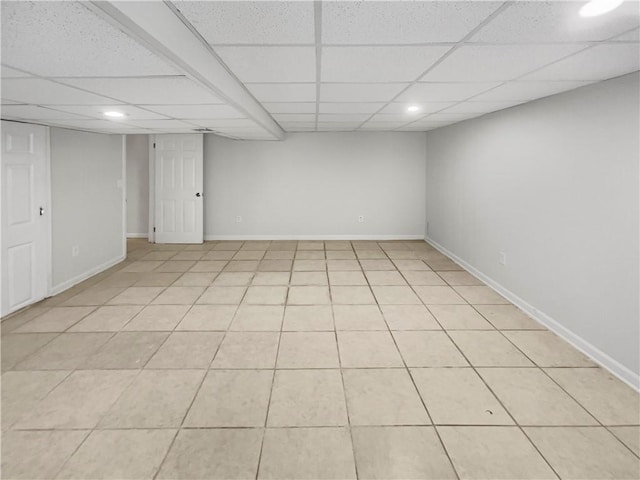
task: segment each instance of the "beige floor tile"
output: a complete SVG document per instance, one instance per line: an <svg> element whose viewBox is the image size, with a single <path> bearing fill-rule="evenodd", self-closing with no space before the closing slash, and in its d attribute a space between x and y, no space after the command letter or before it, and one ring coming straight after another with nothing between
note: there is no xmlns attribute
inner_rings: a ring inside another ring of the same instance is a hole
<svg viewBox="0 0 640 480"><path fill-rule="evenodd" d="M325 370L276 370L266 426L273 427L288 426L292 427L311 426L333 426L344 425L348 424L341 373L339 369Z"/></svg>
<svg viewBox="0 0 640 480"><path fill-rule="evenodd" d="M292 267L292 260L262 260L258 266L258 270L264 272L287 272L291 271Z"/></svg>
<svg viewBox="0 0 640 480"><path fill-rule="evenodd" d="M297 247L298 250L323 250L324 248L324 242L322 241L310 240L312 241L299 241Z"/></svg>
<svg viewBox="0 0 640 480"><path fill-rule="evenodd" d="M352 305L359 305L374 304L376 303L375 299L368 286L331 286L331 296L333 304Z"/></svg>
<svg viewBox="0 0 640 480"><path fill-rule="evenodd" d="M307 271L309 272L301 271L293 271L291 275L291 285L299 285L324 286L328 285L328 279L326 271Z"/></svg>
<svg viewBox="0 0 640 480"><path fill-rule="evenodd" d="M467 301L472 304L509 304L509 302L491 288L487 286L455 286L454 289Z"/></svg>
<svg viewBox="0 0 640 480"><path fill-rule="evenodd" d="M403 272L404 277L410 285L415 286L446 286L446 282L437 274L431 271L415 271L409 270Z"/></svg>
<svg viewBox="0 0 640 480"><path fill-rule="evenodd" d="M295 251L283 250L268 250L263 258L266 260L293 260L295 255Z"/></svg>
<svg viewBox="0 0 640 480"><path fill-rule="evenodd" d="M261 271L256 273L251 283L253 285L265 286L276 285L281 285L286 286L289 284L290 272L268 271Z"/></svg>
<svg viewBox="0 0 640 480"><path fill-rule="evenodd" d="M597 424L593 417L559 387L541 370L530 368L489 368L478 370L480 374L520 425L593 425Z"/></svg>
<svg viewBox="0 0 640 480"><path fill-rule="evenodd" d="M255 251L259 250L266 251L269 247L271 245L271 241L267 240L250 240L244 242L240 250L245 251Z"/></svg>
<svg viewBox="0 0 640 480"><path fill-rule="evenodd" d="M293 263L293 271L326 271L326 260L295 260Z"/></svg>
<svg viewBox="0 0 640 480"><path fill-rule="evenodd" d="M173 251L152 251L143 256L140 260L145 261L165 261L177 255L177 252Z"/></svg>
<svg viewBox="0 0 640 480"><path fill-rule="evenodd" d="M35 333L62 332L66 330L95 310L95 307L54 307L26 323L14 331L16 333Z"/></svg>
<svg viewBox="0 0 640 480"><path fill-rule="evenodd" d="M212 286L207 288L200 298L197 301L198 304L219 304L238 305L241 301L245 293L246 289L245 287L232 287Z"/></svg>
<svg viewBox="0 0 640 480"><path fill-rule="evenodd" d="M165 261L158 260L154 261L136 261L123 268L121 272L148 272L154 270L161 265Z"/></svg>
<svg viewBox="0 0 640 480"><path fill-rule="evenodd" d="M505 331L504 334L521 350L533 361L538 365L542 367L584 367L595 366L595 363L585 355L551 332L547 331Z"/></svg>
<svg viewBox="0 0 640 480"><path fill-rule="evenodd" d="M416 304L421 305L421 301L416 295L411 288L407 286L371 286L373 292L379 304L396 305L403 305Z"/></svg>
<svg viewBox="0 0 640 480"><path fill-rule="evenodd" d="M467 362L454 344L444 332L440 331L394 331L393 335L404 360L409 367L457 367L468 366Z"/></svg>
<svg viewBox="0 0 640 480"><path fill-rule="evenodd" d="M360 258L360 263L364 271L381 270L388 270L392 271L396 270L395 266L390 260L386 259L364 259Z"/></svg>
<svg viewBox="0 0 640 480"><path fill-rule="evenodd" d="M327 260L355 260L356 258L355 253L351 249L347 250L327 250L326 255Z"/></svg>
<svg viewBox="0 0 640 480"><path fill-rule="evenodd" d="M359 478L364 479L395 479L399 480L412 479L438 480L456 478L455 474L446 454L433 428L425 426L388 427L356 427L352 429L353 443Z"/></svg>
<svg viewBox="0 0 640 480"><path fill-rule="evenodd" d="M0 404L1 408L2 430L7 429L14 423L24 414L31 411L35 405L68 376L71 372L58 370L60 371L33 371L7 372L2 375L2 395Z"/></svg>
<svg viewBox="0 0 640 480"><path fill-rule="evenodd" d="M48 307L33 305L6 317L2 318L1 329L1 333L3 336L14 331L16 329L50 309L50 307Z"/></svg>
<svg viewBox="0 0 640 480"><path fill-rule="evenodd" d="M228 262L224 260L201 260L203 261L198 261L190 268L189 272L194 273L206 273L219 272L226 268Z"/></svg>
<svg viewBox="0 0 640 480"><path fill-rule="evenodd" d="M233 317L238 307L234 305L193 305L178 325L175 330L197 331L210 330L226 330L230 324Z"/></svg>
<svg viewBox="0 0 640 480"><path fill-rule="evenodd" d="M402 359L389 332L379 331L339 331L337 333L339 352L342 368L385 367L400 367L404 366Z"/></svg>
<svg viewBox="0 0 640 480"><path fill-rule="evenodd" d="M171 258L171 260L192 261L200 260L204 254L202 251L184 251L177 254Z"/></svg>
<svg viewBox="0 0 640 480"><path fill-rule="evenodd" d="M331 285L344 286L367 286L367 280L364 275L361 271L328 271L329 281Z"/></svg>
<svg viewBox="0 0 640 480"><path fill-rule="evenodd" d="M220 241L220 242L214 245L213 250L226 250L228 251L239 250L242 246L244 242L238 241Z"/></svg>
<svg viewBox="0 0 640 480"><path fill-rule="evenodd" d="M313 306L302 306L286 305L283 326L283 331L323 331L334 330L334 325L331 306L327 305Z"/></svg>
<svg viewBox="0 0 640 480"><path fill-rule="evenodd" d="M442 304L466 304L467 302L459 295L456 292L452 287L446 286L415 286L414 289L419 298L428 306Z"/></svg>
<svg viewBox="0 0 640 480"><path fill-rule="evenodd" d="M469 273L465 271L443 271L438 274L450 285L453 286L484 286L484 283L474 276Z"/></svg>
<svg viewBox="0 0 640 480"><path fill-rule="evenodd" d="M233 256L233 260L261 260L264 256L267 250L240 250Z"/></svg>
<svg viewBox="0 0 640 480"><path fill-rule="evenodd" d="M344 428L291 428L287 429L266 429L258 479L265 479L328 480L339 480L356 479L356 474L351 440L348 430Z"/></svg>
<svg viewBox="0 0 640 480"><path fill-rule="evenodd" d="M423 305L382 305L381 308L383 315L388 325L391 330L441 330L441 328L435 320L431 313Z"/></svg>
<svg viewBox="0 0 640 480"><path fill-rule="evenodd" d="M430 268L436 271L445 271L464 270L460 266L448 258L442 259L430 259L426 261L426 262Z"/></svg>
<svg viewBox="0 0 640 480"><path fill-rule="evenodd" d="M231 260L236 252L234 251L223 251L213 250L206 253L201 259L201 261L216 261Z"/></svg>
<svg viewBox="0 0 640 480"><path fill-rule="evenodd" d="M235 331L280 331L283 322L284 306L276 305L246 305L242 304L238 309L230 326L230 330Z"/></svg>
<svg viewBox="0 0 640 480"><path fill-rule="evenodd" d="M610 427L609 430L621 441L631 450L637 455L640 456L640 426L622 426L620 427Z"/></svg>
<svg viewBox="0 0 640 480"><path fill-rule="evenodd" d="M449 334L453 340L464 354L472 365L479 367L510 367L533 366L533 363L506 339L500 332L494 331L450 331Z"/></svg>
<svg viewBox="0 0 640 480"><path fill-rule="evenodd" d="M325 260L326 256L324 250L298 250L295 254L295 260Z"/></svg>
<svg viewBox="0 0 640 480"><path fill-rule="evenodd" d="M268 251L296 251L298 241L294 240L283 240L281 241L273 241L269 244Z"/></svg>
<svg viewBox="0 0 640 480"><path fill-rule="evenodd" d="M175 286L199 286L206 287L210 286L216 277L216 273L196 273L188 272L181 275L172 285Z"/></svg>
<svg viewBox="0 0 640 480"><path fill-rule="evenodd" d="M553 428L532 427L524 429L527 434L556 471L561 478L572 479L627 479L631 480L640 478L640 460L630 452L612 435L605 428L573 427Z"/></svg>
<svg viewBox="0 0 640 480"><path fill-rule="evenodd" d="M409 271L430 271L431 269L424 261L417 259L409 259L407 260L394 260L394 263L398 270L400 270L403 274Z"/></svg>
<svg viewBox="0 0 640 480"><path fill-rule="evenodd" d="M138 287L166 287L172 285L181 276L181 272L145 272L139 274L139 279L132 285Z"/></svg>
<svg viewBox="0 0 640 480"><path fill-rule="evenodd" d="M460 479L475 479L479 480L494 479L512 480L517 479L553 479L557 478L551 469L518 427L478 426L449 426L438 428L439 433Z"/></svg>
<svg viewBox="0 0 640 480"><path fill-rule="evenodd" d="M165 332L119 332L114 336L99 350L93 355L89 357L82 367L86 369L142 369L151 357L163 343L169 334Z"/></svg>
<svg viewBox="0 0 640 480"><path fill-rule="evenodd" d="M72 431L14 431L2 433L2 470L3 478L31 480L38 479L52 479L90 432L86 430L76 430Z"/></svg>
<svg viewBox="0 0 640 480"><path fill-rule="evenodd" d="M156 272L175 272L179 273L187 271L195 265L196 261L180 261L171 259L165 262L154 270Z"/></svg>
<svg viewBox="0 0 640 480"><path fill-rule="evenodd" d="M248 286L255 275L254 272L221 272L215 279L212 283L212 285L217 286Z"/></svg>
<svg viewBox="0 0 640 480"><path fill-rule="evenodd" d="M428 308L445 330L493 330L494 328L489 322L472 307L468 305L430 305Z"/></svg>
<svg viewBox="0 0 640 480"><path fill-rule="evenodd" d="M399 272L395 271L379 271L371 270L366 272L366 276L368 281L370 285L389 286L404 286L408 284Z"/></svg>
<svg viewBox="0 0 640 480"><path fill-rule="evenodd" d="M261 427L265 425L273 377L273 370L210 370L207 375L193 403L185 420L185 427Z"/></svg>
<svg viewBox="0 0 640 480"><path fill-rule="evenodd" d="M150 359L145 368L167 368L171 369L208 368L224 336L223 332L173 332L151 359Z"/></svg>
<svg viewBox="0 0 640 480"><path fill-rule="evenodd" d="M383 251L379 249L356 249L356 255L359 260L374 260L387 259L387 255Z"/></svg>
<svg viewBox="0 0 640 480"><path fill-rule="evenodd" d="M146 307L122 329L132 331L172 331L181 320L190 308L190 305L152 305Z"/></svg>
<svg viewBox="0 0 640 480"><path fill-rule="evenodd" d="M56 333L27 333L25 334L11 334L2 336L0 352L1 354L1 362L3 371L13 368L16 364L30 355L45 345L58 336Z"/></svg>
<svg viewBox="0 0 640 480"><path fill-rule="evenodd" d="M23 415L14 426L19 429L76 429L93 428L114 403L125 389L137 375L138 371L128 370L108 370L104 371L77 371L73 373L30 410Z"/></svg>
<svg viewBox="0 0 640 480"><path fill-rule="evenodd" d="M356 260L327 260L327 271L356 271L361 272L360 263Z"/></svg>
<svg viewBox="0 0 640 480"><path fill-rule="evenodd" d="M333 307L336 330L387 330L388 328L380 311L377 305L336 305Z"/></svg>
<svg viewBox="0 0 640 480"><path fill-rule="evenodd" d="M287 301L287 305L321 305L330 303L329 291L328 287L322 286L292 286L289 290Z"/></svg>
<svg viewBox="0 0 640 480"><path fill-rule="evenodd" d="M334 332L283 332L281 336L276 368L339 368L339 363L336 338Z"/></svg>
<svg viewBox="0 0 640 480"><path fill-rule="evenodd" d="M640 395L614 376L601 368L551 368L544 370L557 382L575 399L602 423L606 425L639 425Z"/></svg>
<svg viewBox="0 0 640 480"><path fill-rule="evenodd" d="M211 368L221 369L236 368L252 369L253 368L274 368L279 340L279 333L275 332L229 332L224 339L213 361Z"/></svg>
<svg viewBox="0 0 640 480"><path fill-rule="evenodd" d="M270 305L284 305L285 301L286 301L288 288L285 286L250 286L247 291L243 300L243 303L249 304Z"/></svg>
<svg viewBox="0 0 640 480"><path fill-rule="evenodd" d="M153 300L152 304L167 305L192 305L200 296L205 291L205 287L183 287L177 286L175 287L168 287L157 297Z"/></svg>
<svg viewBox="0 0 640 480"><path fill-rule="evenodd" d="M103 280L99 282L96 286L109 287L128 287L132 286L144 276L139 273L133 272L127 272L119 271L108 276Z"/></svg>
<svg viewBox="0 0 640 480"><path fill-rule="evenodd" d="M107 303L114 305L145 305L151 303L164 289L164 287L129 287L120 294L113 298Z"/></svg>
<svg viewBox="0 0 640 480"><path fill-rule="evenodd" d="M69 332L101 332L118 331L124 327L129 321L143 309L143 306L133 305L122 305L118 306L106 306L100 307L69 329Z"/></svg>
<svg viewBox="0 0 640 480"><path fill-rule="evenodd" d="M92 432L86 440L74 454L56 478L61 479L72 479L85 480L90 478L117 479L153 479L175 435L175 430L104 430Z"/></svg>
<svg viewBox="0 0 640 480"><path fill-rule="evenodd" d="M349 417L351 425L425 425L431 423L426 411L406 369L360 369L354 370L348 369L343 371Z"/></svg>
<svg viewBox="0 0 640 480"><path fill-rule="evenodd" d="M334 251L342 251L346 250L352 253L352 246L350 241L346 240L330 240L324 242L326 251L328 254L330 250L333 253L337 253Z"/></svg>
<svg viewBox="0 0 640 480"><path fill-rule="evenodd" d="M204 370L144 370L137 376L99 423L98 428L156 428L179 427L189 407L204 376Z"/></svg>
<svg viewBox="0 0 640 480"><path fill-rule="evenodd" d="M411 373L420 394L435 424L446 425L513 425L514 422L482 380L471 368L413 368Z"/></svg>
<svg viewBox="0 0 640 480"><path fill-rule="evenodd" d="M21 370L72 370L81 367L87 360L92 355L112 337L114 333L64 333L54 339L35 353L16 365L14 369Z"/></svg>
<svg viewBox="0 0 640 480"><path fill-rule="evenodd" d="M121 293L126 289L123 287L104 287L95 287L89 288L74 296L62 303L61 306L97 306L102 305L112 298Z"/></svg>
<svg viewBox="0 0 640 480"><path fill-rule="evenodd" d="M502 330L515 330L520 329L535 330L533 329L542 330L546 328L528 316L522 311L513 305L477 305L475 308L486 318L493 324L495 328Z"/></svg>

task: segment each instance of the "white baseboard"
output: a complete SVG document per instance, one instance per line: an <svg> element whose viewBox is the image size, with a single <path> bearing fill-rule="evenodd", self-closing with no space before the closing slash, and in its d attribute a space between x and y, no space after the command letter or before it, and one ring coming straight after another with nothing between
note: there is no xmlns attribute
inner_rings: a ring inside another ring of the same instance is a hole
<svg viewBox="0 0 640 480"><path fill-rule="evenodd" d="M71 279L50 288L49 296L53 296L63 292L89 278L108 269L117 264L125 260L126 256L123 255L95 267Z"/></svg>
<svg viewBox="0 0 640 480"><path fill-rule="evenodd" d="M572 331L568 329L559 322L527 302L465 261L430 238L426 236L425 241L463 267L522 310L535 320L556 334L604 368L637 391L640 391L640 376Z"/></svg>
<svg viewBox="0 0 640 480"><path fill-rule="evenodd" d="M424 240L424 235L205 235L204 239L209 241L218 240L233 240L238 241L261 240L352 240L356 241L361 240L376 240L380 241L399 240Z"/></svg>
<svg viewBox="0 0 640 480"><path fill-rule="evenodd" d="M126 236L128 238L148 238L148 233L127 233Z"/></svg>

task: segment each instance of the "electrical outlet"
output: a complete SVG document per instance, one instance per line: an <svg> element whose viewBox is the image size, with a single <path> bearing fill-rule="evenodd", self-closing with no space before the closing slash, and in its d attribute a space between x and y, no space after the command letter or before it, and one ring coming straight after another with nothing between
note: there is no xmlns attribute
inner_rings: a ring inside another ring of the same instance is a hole
<svg viewBox="0 0 640 480"><path fill-rule="evenodd" d="M506 253L504 252L499 252L499 263L504 266L505 264L506 266L507 258Z"/></svg>
<svg viewBox="0 0 640 480"><path fill-rule="evenodd" d="M72 257L77 257L79 254L79 246L73 246L72 249L72 253L71 251Z"/></svg>
<svg viewBox="0 0 640 480"><path fill-rule="evenodd" d="M242 216L236 216L236 223L242 223Z"/></svg>
<svg viewBox="0 0 640 480"><path fill-rule="evenodd" d="M364 223L364 216L360 215L359 217L358 215L358 222L360 223Z"/></svg>

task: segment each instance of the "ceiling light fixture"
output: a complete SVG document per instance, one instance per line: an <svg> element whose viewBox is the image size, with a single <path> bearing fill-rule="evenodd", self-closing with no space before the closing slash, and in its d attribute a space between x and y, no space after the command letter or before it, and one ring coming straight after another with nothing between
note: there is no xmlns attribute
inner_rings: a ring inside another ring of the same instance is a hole
<svg viewBox="0 0 640 480"><path fill-rule="evenodd" d="M414 105L412 105L407 107L407 112L411 113L415 113L419 112L420 108L421 107Z"/></svg>
<svg viewBox="0 0 640 480"><path fill-rule="evenodd" d="M125 114L121 112L115 111L106 111L108 112L103 112L104 116L112 118L121 118L125 117Z"/></svg>
<svg viewBox="0 0 640 480"><path fill-rule="evenodd" d="M591 0L582 7L579 12L579 15L583 17L593 17L605 14L619 7L625 0Z"/></svg>

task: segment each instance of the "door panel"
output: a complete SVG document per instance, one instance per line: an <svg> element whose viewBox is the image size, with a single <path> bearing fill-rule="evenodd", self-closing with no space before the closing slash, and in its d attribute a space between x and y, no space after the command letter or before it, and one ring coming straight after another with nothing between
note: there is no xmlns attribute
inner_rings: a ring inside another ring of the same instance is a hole
<svg viewBox="0 0 640 480"><path fill-rule="evenodd" d="M203 136L199 134L156 135L155 162L156 167L155 192L156 205L155 220L155 242L160 243L203 243Z"/></svg>
<svg viewBox="0 0 640 480"><path fill-rule="evenodd" d="M2 121L2 267L1 271L2 287L2 301L1 314L4 315L44 298L48 292L49 252L49 237L47 217L48 209L49 186L47 176L47 128L42 126Z"/></svg>

